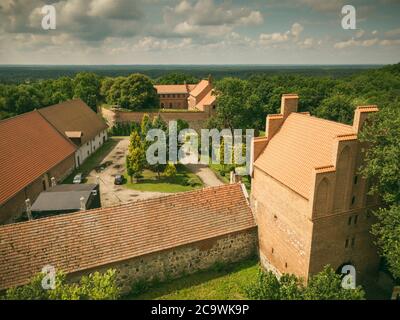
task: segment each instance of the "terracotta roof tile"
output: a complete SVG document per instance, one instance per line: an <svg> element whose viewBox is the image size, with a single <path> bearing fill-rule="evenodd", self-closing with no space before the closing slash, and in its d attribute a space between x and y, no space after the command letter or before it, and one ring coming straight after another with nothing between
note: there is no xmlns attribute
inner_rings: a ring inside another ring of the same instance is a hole
<svg viewBox="0 0 400 320"><path fill-rule="evenodd" d="M191 95L195 97L202 93L204 89L208 86L209 82L208 80L201 80L196 86L190 93Z"/></svg>
<svg viewBox="0 0 400 320"><path fill-rule="evenodd" d="M60 132L66 136L66 132L77 131L81 131L82 135L81 140L82 144L94 138L98 134L107 128L107 126L103 119L81 100L77 99L75 100L71 100L51 106L39 109L38 110L43 117L48 121Z"/></svg>
<svg viewBox="0 0 400 320"><path fill-rule="evenodd" d="M353 127L351 126L298 113L292 113L288 117L278 132L270 141L263 152L256 160L254 165L301 195L305 198L309 200L312 183L312 173L314 168L320 168L334 165L333 160L333 145L338 136L344 135L348 139L353 139L355 134Z"/></svg>
<svg viewBox="0 0 400 320"><path fill-rule="evenodd" d="M80 212L9 225L0 226L0 289L27 283L32 276L40 271L44 265L49 264L68 273L84 270L183 245L255 227L255 222L240 184L233 184L176 194L158 198L134 202L118 206Z"/></svg>
<svg viewBox="0 0 400 320"><path fill-rule="evenodd" d="M188 93L188 86L184 85L156 85L154 86L156 89L158 94L171 94L178 93L176 94Z"/></svg>
<svg viewBox="0 0 400 320"><path fill-rule="evenodd" d="M75 152L75 146L55 129L36 111L32 111L12 118L0 121L0 204L6 201L35 180Z"/></svg>

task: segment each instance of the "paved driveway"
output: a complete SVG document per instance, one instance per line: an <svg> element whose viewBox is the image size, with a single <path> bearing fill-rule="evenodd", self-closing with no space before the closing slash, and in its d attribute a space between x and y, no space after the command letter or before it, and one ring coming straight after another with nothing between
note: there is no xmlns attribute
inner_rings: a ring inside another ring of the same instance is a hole
<svg viewBox="0 0 400 320"><path fill-rule="evenodd" d="M92 170L87 178L87 183L96 183L98 177L100 185L102 207L106 207L134 200L145 199L167 195L165 193L155 192L145 192L128 189L122 186L114 185L114 175L119 174L124 175L125 165L125 158L129 143L129 137L120 139L113 149L110 152L103 160L102 163L110 163L100 172Z"/></svg>
<svg viewBox="0 0 400 320"><path fill-rule="evenodd" d="M220 181L214 173L208 166L201 164L186 164L186 167L191 171L197 175L203 182L205 186L219 186L224 184L224 183Z"/></svg>

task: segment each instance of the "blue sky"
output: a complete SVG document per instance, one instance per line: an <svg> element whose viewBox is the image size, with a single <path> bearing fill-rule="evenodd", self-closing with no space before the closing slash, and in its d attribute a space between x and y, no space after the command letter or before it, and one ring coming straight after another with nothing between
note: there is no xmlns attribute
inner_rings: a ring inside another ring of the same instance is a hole
<svg viewBox="0 0 400 320"><path fill-rule="evenodd" d="M34 0L0 0L0 63L5 64L379 64L396 63L400 61L400 0L250 0L246 1L232 0L70 0L56 1ZM356 8L356 30L344 30L341 26L341 9L346 3ZM43 30L41 26L42 15L41 8L46 4L53 4L56 10L56 30Z"/></svg>

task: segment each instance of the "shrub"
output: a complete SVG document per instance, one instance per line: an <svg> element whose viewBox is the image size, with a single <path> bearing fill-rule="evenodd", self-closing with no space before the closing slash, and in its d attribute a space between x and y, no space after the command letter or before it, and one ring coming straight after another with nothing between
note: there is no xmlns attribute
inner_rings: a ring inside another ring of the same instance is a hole
<svg viewBox="0 0 400 320"><path fill-rule="evenodd" d="M164 171L165 176L168 177L175 177L177 173L177 171L175 165L172 163L168 163Z"/></svg>

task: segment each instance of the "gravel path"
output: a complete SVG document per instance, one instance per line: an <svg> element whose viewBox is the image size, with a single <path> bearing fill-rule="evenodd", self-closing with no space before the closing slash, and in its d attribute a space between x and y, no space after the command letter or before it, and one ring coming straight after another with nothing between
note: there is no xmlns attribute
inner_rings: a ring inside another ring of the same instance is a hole
<svg viewBox="0 0 400 320"><path fill-rule="evenodd" d="M167 195L167 193L138 191L125 188L114 184L114 178L116 174L124 175L125 162L125 158L129 143L129 137L126 138L122 138L103 160L102 163L110 162L112 163L99 173L92 169L88 177L88 183L96 183L96 176L100 177L99 178L102 207L107 207L135 200L152 198Z"/></svg>
<svg viewBox="0 0 400 320"><path fill-rule="evenodd" d="M206 187L207 186L219 186L224 184L224 183L220 181L214 173L208 166L201 164L187 164L186 167L191 171L197 175L202 180Z"/></svg>

